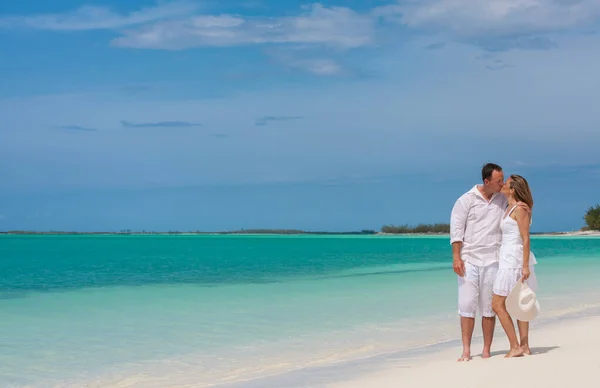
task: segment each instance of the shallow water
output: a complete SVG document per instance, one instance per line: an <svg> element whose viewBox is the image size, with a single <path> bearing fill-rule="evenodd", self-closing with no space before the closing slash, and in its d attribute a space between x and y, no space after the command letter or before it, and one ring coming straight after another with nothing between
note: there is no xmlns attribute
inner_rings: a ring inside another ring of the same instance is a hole
<svg viewBox="0 0 600 388"><path fill-rule="evenodd" d="M459 336L456 312L456 278L451 269L451 253L448 237L304 236L1 236L0 241L0 386L117 386L169 387L179 384L209 385L280 373L309 366L317 366L455 339ZM600 238L533 237L532 248L539 262L536 269L543 320L582 310L598 302L597 276L600 272Z"/></svg>

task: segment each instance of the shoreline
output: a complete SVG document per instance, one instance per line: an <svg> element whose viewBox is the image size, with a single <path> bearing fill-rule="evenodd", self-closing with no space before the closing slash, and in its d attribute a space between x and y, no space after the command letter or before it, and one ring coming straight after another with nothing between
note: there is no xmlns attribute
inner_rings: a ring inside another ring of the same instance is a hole
<svg viewBox="0 0 600 388"><path fill-rule="evenodd" d="M600 337L595 329L600 325L600 315L567 321L532 330L532 355L505 360L504 355L509 347L503 332L496 332L497 337L490 360L475 356L469 363L458 363L455 358L460 355L461 345L430 356L409 360L400 360L379 370L323 385L332 388L356 388L370 386L384 388L402 386L442 386L450 388L479 387L484 380L486 386L492 388L504 388L517 380L523 386L564 387L575 385L587 385L598 378L599 368L596 355L597 348L600 344ZM475 345L476 350L482 345L478 341Z"/></svg>
<svg viewBox="0 0 600 388"><path fill-rule="evenodd" d="M217 388L277 388L281 387L360 388L369 386L387 388L395 388L399 386L443 386L452 388L477 387L485 380L490 387L506 388L507 382L500 380L493 385L489 385L490 368L509 368L505 373L514 375L511 369L519 366L508 363L521 362L526 365L532 362L542 368L532 375L537 376L541 374L547 359L547 354L554 353L553 358L558 358L556 368L563 370L560 366L571 361L579 355L571 352L565 352L563 348L584 347L588 350L579 356L586 360L594 359L595 351L600 344L600 335L596 334L595 328L600 324L600 307L596 306L585 310L533 322L531 328L533 355L509 360L503 357L509 347L504 331L497 321L491 359L487 360L481 358L480 350L483 342L478 319L472 343L473 359L467 363L457 363L456 358L461 353L462 345L460 339L422 345L411 349L380 354L360 359L344 361L326 366L305 368L259 378L214 385ZM535 381L529 382L534 386L549 386L563 387L572 382L571 368L561 375L561 379L539 383ZM594 365L596 369L588 368L580 372L582 382L591 381L599 365ZM461 379L472 371L481 372L481 377L474 378L469 383ZM585 337L585 333L590 333L590 338ZM573 340L571 333L578 337Z"/></svg>
<svg viewBox="0 0 600 388"><path fill-rule="evenodd" d="M572 232L559 232L543 233L537 234L533 233L530 235L535 236L556 237L554 236L562 237L560 236L569 237L596 237L600 236L600 231L576 231Z"/></svg>

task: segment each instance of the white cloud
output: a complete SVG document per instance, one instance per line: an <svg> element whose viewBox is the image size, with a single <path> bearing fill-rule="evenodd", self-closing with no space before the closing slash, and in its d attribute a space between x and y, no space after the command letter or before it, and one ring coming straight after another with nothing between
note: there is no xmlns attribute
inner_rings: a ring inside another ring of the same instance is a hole
<svg viewBox="0 0 600 388"><path fill-rule="evenodd" d="M181 49L206 46L228 46L276 43L309 44L346 49L359 47L369 44L373 39L375 29L380 18L400 23L410 30L446 34L458 39L484 39L492 37L514 37L572 30L600 21L600 1L592 0L403 0L394 5L376 7L369 13L359 13L347 7L326 7L318 3L304 7L304 12L297 16L275 17L251 17L229 14L212 15L208 14L198 14L198 3L184 0L173 2L159 2L156 6L145 8L126 14L120 14L106 7L84 6L74 11L60 14L0 17L0 28L26 28L61 31L107 29L118 31L121 35L112 41L113 46L154 49Z"/></svg>
<svg viewBox="0 0 600 388"><path fill-rule="evenodd" d="M181 49L205 46L229 46L273 43L312 44L346 49L364 46L371 41L374 29L374 19L369 15L360 14L348 8L340 7L327 8L319 4L313 4L303 15L292 17L268 18L264 17L250 18L226 14L215 16L203 15L166 21L159 21L124 31L122 36L112 41L113 46L154 49Z"/></svg>
<svg viewBox="0 0 600 388"><path fill-rule="evenodd" d="M340 62L334 57L330 51L319 47L312 48L301 45L300 46L284 47L273 49L269 49L265 50L265 54L272 58L274 62L291 69L296 69L316 75L321 76L332 76L344 74L344 68Z"/></svg>
<svg viewBox="0 0 600 388"><path fill-rule="evenodd" d="M600 19L600 1L596 0L495 0L491 1L471 0L413 0L401 2L397 5L382 7L375 11L375 15L397 21L410 28L449 33L458 37L507 36L556 32L572 29L588 25Z"/></svg>
<svg viewBox="0 0 600 388"><path fill-rule="evenodd" d="M0 27L9 28L28 28L46 30L67 31L108 29L115 29L186 15L197 10L198 6L185 0L180 2L162 3L154 7L146 8L124 15L119 14L105 7L91 6L83 6L74 11L68 13L24 16L10 16L0 17Z"/></svg>
<svg viewBox="0 0 600 388"><path fill-rule="evenodd" d="M321 55L306 55L306 49L325 48L339 52L368 45L372 41L377 21L370 13L362 14L346 7L326 7L317 3L307 6L296 16L272 17L252 17L230 14L199 14L195 5L186 1L170 3L160 3L156 6L127 14L119 14L107 8L90 6L81 7L75 11L63 14L0 17L0 28L26 28L57 31L95 30L99 29L112 30L119 35L110 42L112 46L126 48L177 50L198 47L218 47L256 45L284 45L288 48L303 48L304 57L280 60L282 64L318 75L336 75L343 69L334 59L323 59Z"/></svg>
<svg viewBox="0 0 600 388"><path fill-rule="evenodd" d="M127 14L119 14L105 7L85 6L69 13L23 16L14 16L0 17L0 28L24 28L59 31L94 30L117 30L120 35L111 42L113 46L152 49L167 49L172 50L206 46L233 46L259 44L311 44L346 49L360 47L371 42L376 20L370 14L360 14L347 7L325 7L319 3L304 7L304 11L299 16L275 17L248 17L230 14L211 15L197 13L198 6L188 1L161 3L151 8L146 8Z"/></svg>
<svg viewBox="0 0 600 388"><path fill-rule="evenodd" d="M342 68L340 64L331 59L323 58L311 58L309 59L300 59L288 62L289 66L301 69L317 75L326 76L336 75L342 73Z"/></svg>

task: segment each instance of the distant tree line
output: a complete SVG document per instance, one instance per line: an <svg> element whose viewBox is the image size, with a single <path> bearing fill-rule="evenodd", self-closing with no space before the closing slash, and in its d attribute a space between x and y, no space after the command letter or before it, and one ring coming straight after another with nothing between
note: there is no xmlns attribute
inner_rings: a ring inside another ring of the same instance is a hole
<svg viewBox="0 0 600 388"><path fill-rule="evenodd" d="M589 207L584 217L587 226L586 229L600 231L600 204Z"/></svg>
<svg viewBox="0 0 600 388"><path fill-rule="evenodd" d="M245 229L226 231L216 231L212 232L208 231L148 231L146 230L136 231L128 229L123 229L119 231L105 231L91 232L69 231L46 231L42 232L22 230L12 230L4 232L0 232L0 234L44 234L48 235L59 234L88 235L142 235L165 234L217 234L224 235L247 234L267 234L290 235L302 234L307 235L374 235L378 233L376 230L366 229L358 231L344 231L340 232L318 231L308 231L296 229ZM450 232L450 224L420 224L413 227L406 225L386 225L380 228L382 233L391 234L446 234Z"/></svg>
<svg viewBox="0 0 600 388"><path fill-rule="evenodd" d="M181 234L185 233L196 234L287 234L344 235L371 235L378 233L374 230L366 229L358 231L332 232L322 231L308 231L293 229L246 229L227 231L207 232L209 231L190 231L186 232L178 231L135 231L128 229L123 229L117 232L88 232L66 231L53 231L41 232L21 230L0 231L0 234L107 234ZM415 226L403 225L385 225L381 227L381 233L392 234L446 234L450 233L450 225L437 223L435 224L419 224ZM581 230L589 230L600 231L600 204L588 208L584 216L586 226Z"/></svg>
<svg viewBox="0 0 600 388"><path fill-rule="evenodd" d="M376 234L377 232L373 230L350 231L340 232L316 231L308 231L292 229L242 229L242 230L223 232L216 232L219 234L307 234L330 235L367 235Z"/></svg>
<svg viewBox="0 0 600 388"><path fill-rule="evenodd" d="M435 234L446 234L450 232L450 224L420 224L413 227L408 225L402 225L398 226L394 225L386 225L381 228L381 233L400 234L428 234L426 233Z"/></svg>
<svg viewBox="0 0 600 388"><path fill-rule="evenodd" d="M140 231L135 231L127 229L117 231L84 232L74 231L45 231L41 232L37 231L18 230L0 231L0 234L29 234L52 235L125 235L131 235L176 234L202 234L206 235L211 234L227 235L244 234L268 234L291 235L299 234L316 235L373 235L378 233L374 230L348 231L339 232L317 231L308 231L293 229L246 229L227 231L217 231L213 232L209 231L148 231L144 230Z"/></svg>

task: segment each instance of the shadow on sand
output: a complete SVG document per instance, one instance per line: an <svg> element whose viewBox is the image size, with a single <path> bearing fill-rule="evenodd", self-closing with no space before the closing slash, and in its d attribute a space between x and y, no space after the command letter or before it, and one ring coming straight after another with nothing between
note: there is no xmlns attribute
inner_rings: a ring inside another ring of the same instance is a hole
<svg viewBox="0 0 600 388"><path fill-rule="evenodd" d="M550 346L548 347L531 347L531 356L535 355L544 354L560 348L559 346ZM490 352L492 357L504 355L508 352L508 348L507 350L502 350ZM481 357L481 354L479 354L474 357Z"/></svg>

